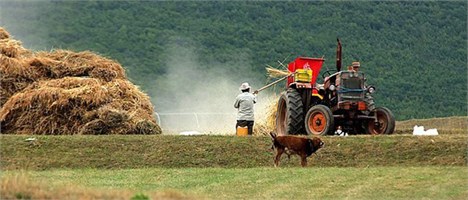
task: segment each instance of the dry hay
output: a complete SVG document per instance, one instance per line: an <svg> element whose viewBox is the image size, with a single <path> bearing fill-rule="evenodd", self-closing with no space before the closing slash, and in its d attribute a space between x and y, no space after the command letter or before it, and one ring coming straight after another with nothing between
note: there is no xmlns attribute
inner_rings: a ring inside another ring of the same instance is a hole
<svg viewBox="0 0 468 200"><path fill-rule="evenodd" d="M267 98L267 105L262 110L266 111L255 124L253 132L254 135L268 135L270 131L275 131L276 129L276 117L278 101L278 96L274 96L272 97ZM270 66L269 66L265 68L269 77L276 78L283 78L292 74L292 73L287 70L282 70L274 68Z"/></svg>
<svg viewBox="0 0 468 200"><path fill-rule="evenodd" d="M44 51L35 53L34 56L28 59L28 64L32 67L36 68L44 77L53 78L61 78L69 76L74 76L79 77L84 76L98 78L107 81L111 81L116 78L125 79L126 77L123 67L118 63L112 60L103 57L89 51L78 52L78 53L66 50L55 50L51 52L44 52Z"/></svg>
<svg viewBox="0 0 468 200"><path fill-rule="evenodd" d="M3 105L8 98L13 94L25 88L29 84L33 82L35 74L32 70L25 67L24 59L32 54L29 50L23 48L20 41L10 39L10 34L4 29L0 27L0 84L1 88L0 91L0 105Z"/></svg>
<svg viewBox="0 0 468 200"><path fill-rule="evenodd" d="M28 50L23 47L20 41L15 40L11 39L9 33L4 29L0 27L0 48L0 107L14 94L22 90L37 79L38 75L32 68L27 67L25 59L32 56L32 52Z"/></svg>
<svg viewBox="0 0 468 200"><path fill-rule="evenodd" d="M11 58L18 58L28 56L30 56L31 52L23 47L21 42L16 40L10 39L6 38L8 39L0 39L0 54L4 55Z"/></svg>
<svg viewBox="0 0 468 200"><path fill-rule="evenodd" d="M57 50L50 52L38 52L34 53L22 47L21 42L11 39L10 34L0 27L0 51L0 120L2 133L37 134L139 134L162 133L153 116L154 111L148 96L140 91L137 87L126 79L125 71L119 63L88 51L78 53L66 50Z"/></svg>
<svg viewBox="0 0 468 200"><path fill-rule="evenodd" d="M291 75L291 73L287 70L282 70L270 67L266 67L265 70L266 68L267 74L270 76L268 77L276 78L280 78Z"/></svg>
<svg viewBox="0 0 468 200"><path fill-rule="evenodd" d="M0 27L0 40L6 39L10 38L10 35L4 28Z"/></svg>
<svg viewBox="0 0 468 200"><path fill-rule="evenodd" d="M1 128L3 132L7 133L30 134L149 134L160 133L161 131L152 115L154 111L152 107L148 96L138 90L133 84L126 80L121 79L114 82L105 82L101 80L93 78L67 77L62 79L35 82L22 91L11 97L1 110L0 114Z"/></svg>
<svg viewBox="0 0 468 200"><path fill-rule="evenodd" d="M0 54L0 107L14 94L22 90L35 81L37 77L35 72L29 68L25 65L23 60L9 57Z"/></svg>
<svg viewBox="0 0 468 200"><path fill-rule="evenodd" d="M255 135L268 135L270 131L275 131L276 129L276 115L277 111L278 99L275 95L274 97L267 98L267 105L262 109L260 110L265 110L265 115L261 116L259 116L260 119L255 123L253 133Z"/></svg>
<svg viewBox="0 0 468 200"><path fill-rule="evenodd" d="M24 89L30 84L38 80L57 79L67 77L89 77L98 78L107 81L111 81L118 78L122 79L126 79L125 71L121 65L116 62L93 53L89 51L75 52L64 50L57 50L50 52L40 52L34 53L22 47L21 42L9 38L0 40L0 84L1 88L0 95L0 105L2 105L15 93Z"/></svg>
<svg viewBox="0 0 468 200"><path fill-rule="evenodd" d="M9 39L9 34L5 30L0 28L0 36L7 38L0 40L0 106L4 104L8 99L11 96L15 93L23 89L35 80L36 75L33 70L27 67L26 66L24 59L31 55L31 52L22 47L21 42L15 40Z"/></svg>

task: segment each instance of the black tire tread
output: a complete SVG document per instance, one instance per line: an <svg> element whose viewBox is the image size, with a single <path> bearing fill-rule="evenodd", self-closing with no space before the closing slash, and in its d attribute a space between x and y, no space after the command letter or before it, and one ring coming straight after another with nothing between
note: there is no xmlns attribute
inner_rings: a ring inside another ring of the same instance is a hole
<svg viewBox="0 0 468 200"><path fill-rule="evenodd" d="M289 89L288 89L286 93L288 101L287 106L288 104L288 115L287 117L288 121L287 125L287 129L286 129L288 134L303 134L304 132L304 119L303 104L301 94L296 90L291 88Z"/></svg>

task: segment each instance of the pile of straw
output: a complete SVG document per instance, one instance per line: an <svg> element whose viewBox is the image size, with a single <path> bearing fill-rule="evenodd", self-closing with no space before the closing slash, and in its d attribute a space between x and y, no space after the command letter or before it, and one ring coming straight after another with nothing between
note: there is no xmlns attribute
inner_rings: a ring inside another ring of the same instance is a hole
<svg viewBox="0 0 468 200"><path fill-rule="evenodd" d="M33 54L33 53L23 47L20 41L14 40L10 38L10 34L4 29L0 26L0 89L0 105L3 105L7 100L12 95L16 92L21 90L34 81L35 75L32 69L26 67L25 63L25 59Z"/></svg>
<svg viewBox="0 0 468 200"><path fill-rule="evenodd" d="M97 78L107 81L111 81L117 78L124 79L126 78L124 70L120 64L116 62L88 51L80 52L76 53L71 51L63 50L57 50L50 52L41 52L35 53L34 57L27 60L28 64L35 69L41 76L51 78L61 78L69 76L76 76L81 77L81 76Z"/></svg>
<svg viewBox="0 0 468 200"><path fill-rule="evenodd" d="M259 116L259 120L255 122L254 127L253 134L256 135L265 135L269 136L269 132L277 130L276 129L276 114L277 112L278 98L275 96L264 99L267 101L265 108L259 109L267 111L263 115Z"/></svg>
<svg viewBox="0 0 468 200"><path fill-rule="evenodd" d="M11 38L10 37L10 34L2 27L0 27L0 40L7 39Z"/></svg>
<svg viewBox="0 0 468 200"><path fill-rule="evenodd" d="M60 50L49 52L32 52L22 47L20 42L11 39L8 33L0 26L0 51L0 69L1 77L0 100L1 106L0 113L1 133L32 134L53 134L57 135L68 134L160 134L161 130L153 116L154 110L149 98L146 94L142 93L138 88L126 79L125 71L119 63L87 51L77 53L72 51Z"/></svg>

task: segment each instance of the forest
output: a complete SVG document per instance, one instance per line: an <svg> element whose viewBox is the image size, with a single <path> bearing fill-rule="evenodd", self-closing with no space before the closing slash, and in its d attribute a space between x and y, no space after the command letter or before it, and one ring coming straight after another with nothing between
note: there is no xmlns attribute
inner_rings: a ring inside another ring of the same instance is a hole
<svg viewBox="0 0 468 200"><path fill-rule="evenodd" d="M0 24L16 39L22 41L25 47L39 51L49 51L53 49L68 49L76 51L90 50L106 57L116 60L124 66L129 79L149 95L157 112L192 112L204 110L206 99L217 99L231 108L239 85L246 81L258 88L272 81L267 75L265 69L267 65L280 68L280 63L288 63L298 56L322 57L326 59L322 71L335 68L335 53L337 37L341 40L343 47L343 62L346 67L354 61L360 61L362 70L367 75L367 83L377 87L375 98L378 106L385 106L392 110L397 120L429 118L452 116L465 116L467 112L467 1L396 1L350 1L334 2L312 1L8 1L0 1ZM267 92L279 94L285 86L281 84Z"/></svg>

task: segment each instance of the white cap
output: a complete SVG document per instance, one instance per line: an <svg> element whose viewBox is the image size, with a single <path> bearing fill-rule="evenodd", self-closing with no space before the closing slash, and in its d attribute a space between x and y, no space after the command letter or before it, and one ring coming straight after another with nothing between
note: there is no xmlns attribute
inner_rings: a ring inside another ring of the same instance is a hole
<svg viewBox="0 0 468 200"><path fill-rule="evenodd" d="M246 82L244 82L244 84L243 82L239 88L239 90L243 90L250 89L250 85Z"/></svg>

